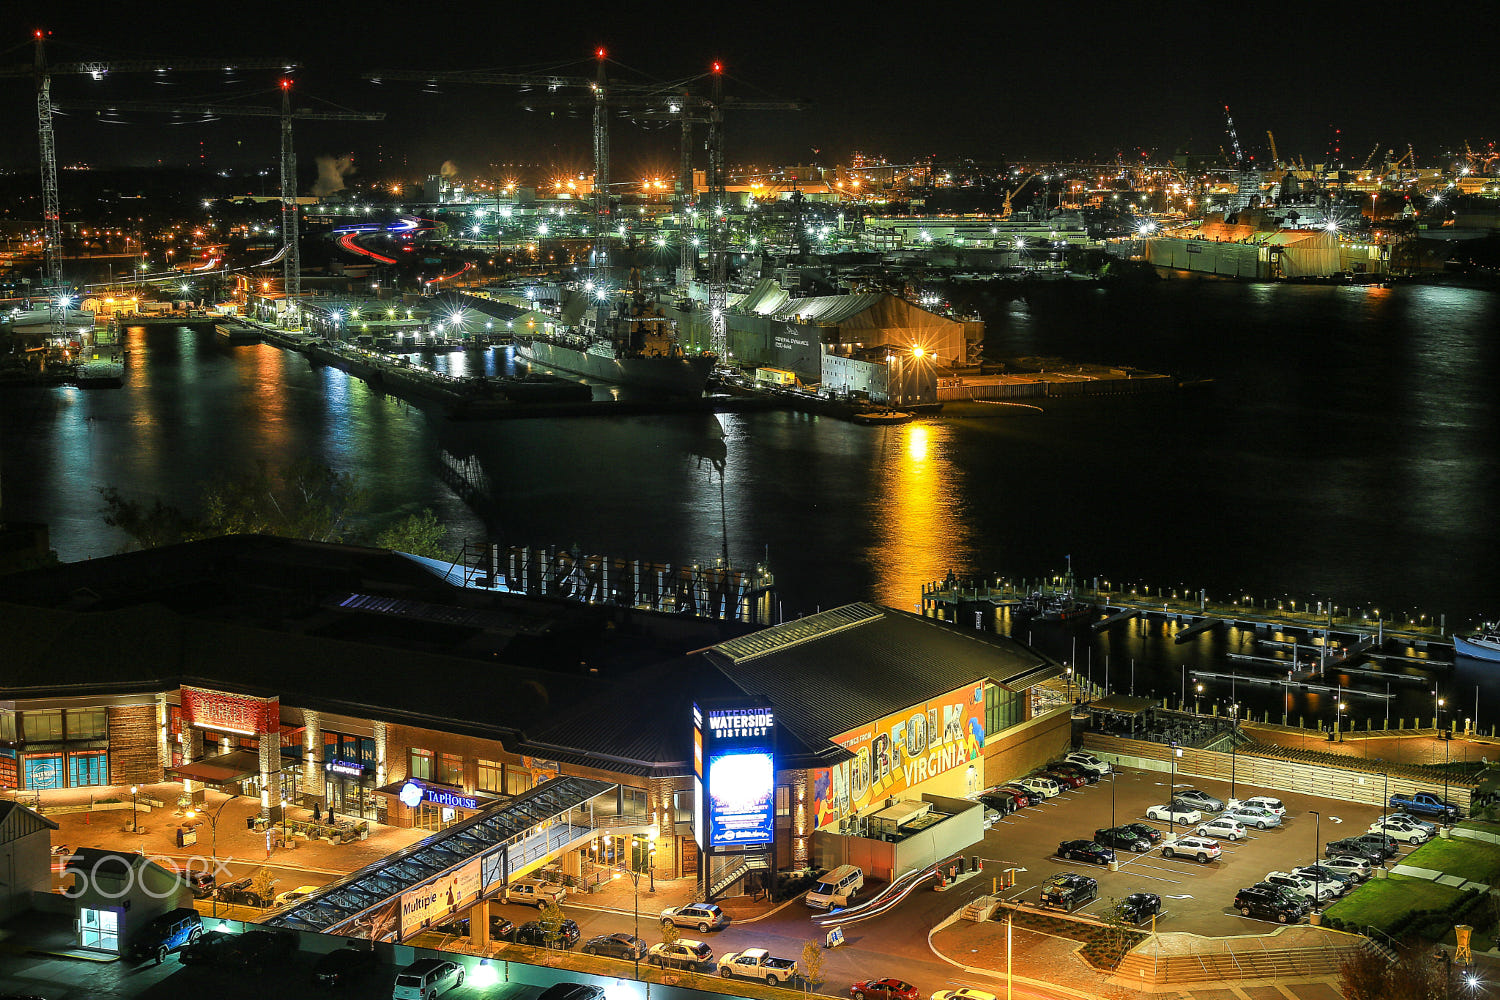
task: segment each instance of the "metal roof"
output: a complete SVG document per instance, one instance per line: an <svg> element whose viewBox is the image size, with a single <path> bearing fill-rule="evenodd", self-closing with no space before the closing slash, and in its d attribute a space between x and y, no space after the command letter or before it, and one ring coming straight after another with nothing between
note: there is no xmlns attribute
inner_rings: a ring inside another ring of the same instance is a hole
<svg viewBox="0 0 1500 1000"><path fill-rule="evenodd" d="M263 923L269 926L327 933L364 913L480 856L500 850L506 843L618 786L614 783L566 775L546 782L508 802L498 804L322 888L269 916Z"/></svg>
<svg viewBox="0 0 1500 1000"><path fill-rule="evenodd" d="M831 324L840 323L875 306L889 295L884 292L870 292L795 298L774 280L767 278L761 280L744 298L735 304L735 311L780 319Z"/></svg>

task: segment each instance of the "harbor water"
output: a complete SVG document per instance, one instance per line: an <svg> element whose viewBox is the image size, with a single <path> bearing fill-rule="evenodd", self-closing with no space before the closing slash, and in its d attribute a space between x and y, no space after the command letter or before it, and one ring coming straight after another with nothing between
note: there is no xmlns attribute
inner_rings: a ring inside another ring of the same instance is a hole
<svg viewBox="0 0 1500 1000"><path fill-rule="evenodd" d="M357 475L370 494L371 523L430 507L448 526L452 542L573 546L587 552L671 562L711 561L726 546L736 563L769 562L786 617L858 599L912 610L925 583L947 576L1034 578L1066 569L1112 586L1204 592L1216 600L1324 602L1463 625L1500 614L1500 531L1491 504L1500 491L1499 297L1486 292L1430 287L1371 288L1166 281L1134 290L1065 285L1015 299L979 294L989 357L1042 356L1140 367L1204 382L1177 392L993 407L997 415L873 427L788 412L459 422L382 394L342 372L268 345L222 346L211 328L157 327L126 330L130 361L122 390L12 389L0 393L0 469L6 518L47 522L59 557L69 561L117 552L126 538L102 522L99 486L192 509L206 481L307 455ZM1222 671L1236 636L1209 633L1179 647L1138 623L1100 636L1060 625L1034 626L1031 641L1101 678L1104 656L1117 691L1135 658L1137 693L1179 696L1182 666ZM467 505L441 479L443 453L479 462L491 489L481 504ZM439 356L432 364L446 371L513 372L505 347ZM1475 688L1500 694L1476 663L1443 677L1455 704L1473 704ZM1431 691L1408 684L1392 703L1393 718L1422 715ZM1353 700L1349 715L1381 718L1385 704ZM1281 712L1280 694L1263 688L1260 711ZM1333 714L1304 698L1304 712Z"/></svg>

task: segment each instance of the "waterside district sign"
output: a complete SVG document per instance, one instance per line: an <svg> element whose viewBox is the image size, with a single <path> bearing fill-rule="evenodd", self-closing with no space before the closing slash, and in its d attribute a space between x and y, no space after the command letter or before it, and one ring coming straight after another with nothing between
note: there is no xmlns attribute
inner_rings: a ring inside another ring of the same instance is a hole
<svg viewBox="0 0 1500 1000"><path fill-rule="evenodd" d="M775 723L774 710L767 703L745 702L717 702L694 706L694 756L696 803L693 829L700 846L713 848L764 845L774 840Z"/></svg>

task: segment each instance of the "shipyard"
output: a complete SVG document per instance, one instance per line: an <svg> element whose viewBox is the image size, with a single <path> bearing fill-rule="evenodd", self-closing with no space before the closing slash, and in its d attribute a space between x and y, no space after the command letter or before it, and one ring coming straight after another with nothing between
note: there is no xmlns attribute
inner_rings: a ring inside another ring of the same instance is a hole
<svg viewBox="0 0 1500 1000"><path fill-rule="evenodd" d="M1302 8L1255 36L1275 60L1250 72L1243 15L1230 11L986 12L956 25L921 12L819 11L792 20L716 10L316 12L270 0L243 27L203 6L27 26L0 60L0 119L25 140L0 151L0 781L0 997L385 995L412 1000L647 1000L656 995L1031 1000L1482 1000L1500 981L1500 650L1493 355L1500 287L1500 158L1475 86L1433 95L1414 84L1487 59L1480 32L1424 23L1378 86L1339 77L1283 43L1321 33L1343 53L1388 53L1402 25Z"/></svg>

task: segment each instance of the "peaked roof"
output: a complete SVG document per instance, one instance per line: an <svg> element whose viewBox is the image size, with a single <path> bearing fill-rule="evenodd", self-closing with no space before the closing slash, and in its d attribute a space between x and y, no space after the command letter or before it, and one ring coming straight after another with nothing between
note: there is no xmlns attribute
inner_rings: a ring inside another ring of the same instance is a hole
<svg viewBox="0 0 1500 1000"><path fill-rule="evenodd" d="M43 829L59 829L59 824L12 800L0 800L0 843L8 843Z"/></svg>

